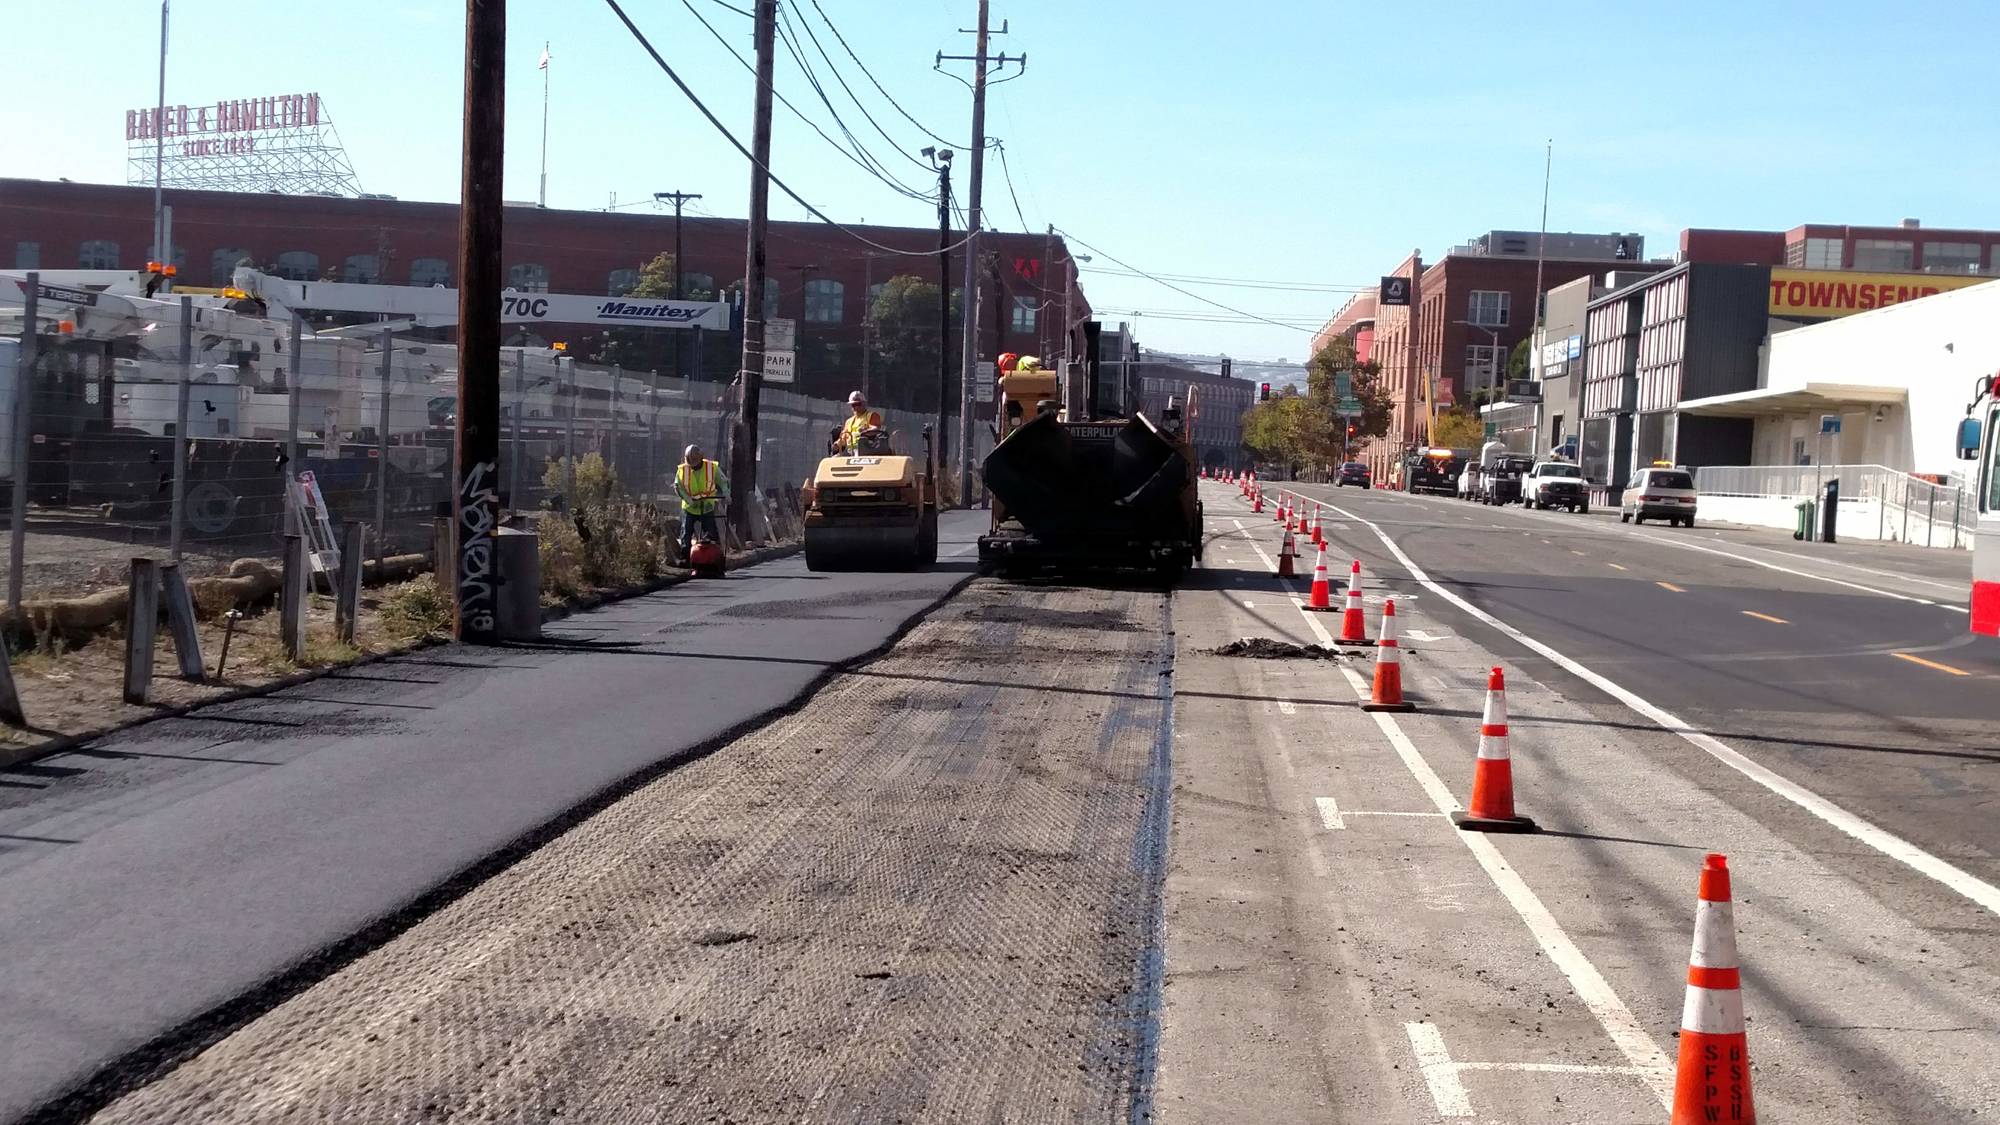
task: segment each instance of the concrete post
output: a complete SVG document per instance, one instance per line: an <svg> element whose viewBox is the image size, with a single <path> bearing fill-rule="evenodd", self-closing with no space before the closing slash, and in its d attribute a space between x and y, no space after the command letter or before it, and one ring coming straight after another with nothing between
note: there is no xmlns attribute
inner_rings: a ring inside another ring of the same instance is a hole
<svg viewBox="0 0 2000 1125"><path fill-rule="evenodd" d="M343 522L341 533L340 557L335 606L335 626L337 639L345 645L353 642L360 595L363 565L363 525L358 521Z"/></svg>
<svg viewBox="0 0 2000 1125"><path fill-rule="evenodd" d="M303 655L305 629L304 615L305 597L309 576L304 537L295 533L284 536L280 614L280 630L283 649L287 657L296 663Z"/></svg>
<svg viewBox="0 0 2000 1125"><path fill-rule="evenodd" d="M125 702L139 704L148 703L156 637L160 580L158 561L150 558L132 558L128 591L128 606L123 698Z"/></svg>
<svg viewBox="0 0 2000 1125"><path fill-rule="evenodd" d="M205 666L200 647L200 639L191 594L178 562L169 561L159 567L161 591L167 612L170 633L173 640L181 678L200 683L205 677Z"/></svg>

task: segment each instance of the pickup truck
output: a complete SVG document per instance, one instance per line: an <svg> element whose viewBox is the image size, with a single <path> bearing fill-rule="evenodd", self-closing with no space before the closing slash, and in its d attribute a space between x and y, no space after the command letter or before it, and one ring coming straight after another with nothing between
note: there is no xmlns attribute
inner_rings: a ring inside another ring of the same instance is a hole
<svg viewBox="0 0 2000 1125"><path fill-rule="evenodd" d="M1571 463L1556 461L1543 461L1535 464L1522 486L1524 504L1531 508L1542 509L1562 507L1579 514L1588 513L1588 489L1579 467Z"/></svg>
<svg viewBox="0 0 2000 1125"><path fill-rule="evenodd" d="M1523 499L1523 479L1535 465L1532 458L1522 455L1502 454L1490 459L1479 477L1474 498L1490 505L1512 504Z"/></svg>

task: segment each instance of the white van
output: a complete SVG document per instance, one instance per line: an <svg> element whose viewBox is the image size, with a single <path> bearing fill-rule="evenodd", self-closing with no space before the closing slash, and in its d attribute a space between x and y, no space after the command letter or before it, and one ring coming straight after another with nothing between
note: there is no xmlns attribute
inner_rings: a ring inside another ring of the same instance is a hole
<svg viewBox="0 0 2000 1125"><path fill-rule="evenodd" d="M1664 519L1674 525L1694 527L1697 498L1693 477L1689 470L1664 463L1657 463L1636 472L1620 495L1620 522L1644 523L1647 519Z"/></svg>

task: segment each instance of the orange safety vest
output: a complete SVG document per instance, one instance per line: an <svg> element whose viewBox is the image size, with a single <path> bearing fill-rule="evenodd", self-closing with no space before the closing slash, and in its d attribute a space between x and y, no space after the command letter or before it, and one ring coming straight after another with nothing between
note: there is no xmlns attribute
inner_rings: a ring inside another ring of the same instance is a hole
<svg viewBox="0 0 2000 1125"><path fill-rule="evenodd" d="M716 462L705 458L699 466L690 466L684 461L677 467L676 482L681 493L688 498L683 501L683 508L686 514L695 516L712 514L716 509L718 502L716 498L719 468Z"/></svg>

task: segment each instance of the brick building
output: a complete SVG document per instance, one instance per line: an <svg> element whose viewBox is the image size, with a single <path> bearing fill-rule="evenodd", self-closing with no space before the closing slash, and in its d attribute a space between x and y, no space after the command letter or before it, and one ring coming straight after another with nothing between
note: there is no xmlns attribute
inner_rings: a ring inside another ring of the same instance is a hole
<svg viewBox="0 0 2000 1125"><path fill-rule="evenodd" d="M1913 218L1892 227L1807 224L1782 232L1701 229L1687 229L1681 233L1679 261L1873 272L2000 276L2000 231L1925 229Z"/></svg>
<svg viewBox="0 0 2000 1125"><path fill-rule="evenodd" d="M174 190L166 194L172 211L172 258L187 285L219 285L245 259L283 277L448 286L457 262L458 206L452 203ZM887 405L926 408L935 402L936 358L905 371L886 371L863 355L864 320L871 295L894 276L910 274L935 284L939 276L936 228L868 226L850 228L880 247L868 247L825 224L773 221L769 228L766 313L798 321L799 391L841 396L868 377L875 397ZM134 269L161 257L152 246L152 194L149 188L0 178L0 260L17 269ZM556 210L510 204L504 216L504 260L510 285L518 290L620 295L637 283L642 265L674 244L674 218L664 214ZM1065 309L1072 324L1090 317L1061 237L992 232L982 242L989 252L978 354L990 357L1004 351L1061 355ZM741 285L745 264L745 222L739 219L689 216L682 219L683 286L688 297L710 297ZM726 348L714 349L705 373L713 379L733 375ZM963 256L955 254L949 272L954 291L962 284Z"/></svg>
<svg viewBox="0 0 2000 1125"><path fill-rule="evenodd" d="M1185 408L1189 386L1199 387L1198 416L1193 420L1190 437L1201 465L1211 469L1249 469L1251 460L1242 445L1242 418L1254 403L1255 384L1250 380L1224 375L1142 353L1136 368L1141 409L1150 420L1163 420L1168 399L1175 399Z"/></svg>
<svg viewBox="0 0 2000 1125"><path fill-rule="evenodd" d="M1354 345L1357 363L1366 363L1370 360L1373 348L1378 295L1372 292L1356 294L1348 300L1315 335L1312 341L1312 350L1315 355L1336 337L1344 337Z"/></svg>

